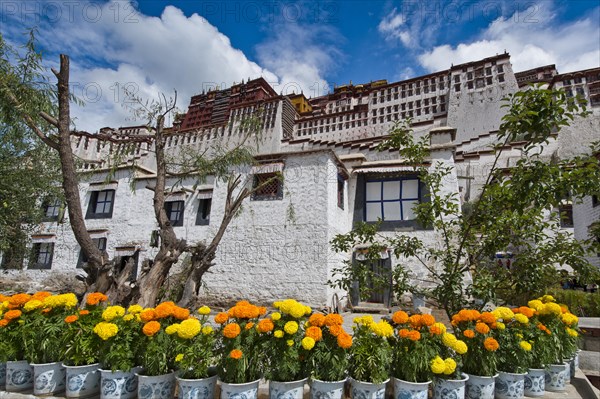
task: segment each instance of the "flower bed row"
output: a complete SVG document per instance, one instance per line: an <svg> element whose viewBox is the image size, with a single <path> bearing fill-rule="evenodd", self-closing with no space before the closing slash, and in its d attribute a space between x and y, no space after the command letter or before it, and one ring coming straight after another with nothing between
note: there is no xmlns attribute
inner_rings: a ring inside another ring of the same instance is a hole
<svg viewBox="0 0 600 399"><path fill-rule="evenodd" d="M85 303L79 304L74 294L53 295L46 292L0 296L0 363L25 360L33 364L60 362L73 367L101 362L103 369L127 371L140 365L144 376L168 375L176 370L181 380L210 378L215 366L219 379L225 383L245 383L264 378L273 381L294 381L310 377L314 380L337 381L350 377L354 380L372 383L384 383L391 377L410 382L427 382L431 380L461 380L462 373L493 378L498 372L525 373L530 369L542 369L551 364L559 364L576 353L578 337L577 317L548 296L529 302L528 306L511 309L502 306L489 313L466 309L451 317L454 334L430 315L410 314L400 311L393 314L391 320L375 322L369 315L354 319L353 335L343 329L343 318L337 314L321 314L292 299L274 303L275 312L242 300L226 312L212 316L206 305L193 312L168 301L146 310L138 305L124 307L108 304L105 294L93 293L87 296Z"/></svg>

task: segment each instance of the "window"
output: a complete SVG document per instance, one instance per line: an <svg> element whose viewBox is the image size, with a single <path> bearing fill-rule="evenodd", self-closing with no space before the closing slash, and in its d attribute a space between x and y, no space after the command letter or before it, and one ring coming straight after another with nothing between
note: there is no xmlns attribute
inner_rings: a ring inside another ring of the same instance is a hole
<svg viewBox="0 0 600 399"><path fill-rule="evenodd" d="M52 262L54 247L54 243L33 243L32 250L29 265L29 269L50 269Z"/></svg>
<svg viewBox="0 0 600 399"><path fill-rule="evenodd" d="M212 198L203 198L199 200L199 204L197 216L196 221L196 225L208 225L210 220L210 215L212 203Z"/></svg>
<svg viewBox="0 0 600 399"><path fill-rule="evenodd" d="M253 194L251 200L281 200L283 197L283 185L278 173L263 173L254 175L253 189L258 189Z"/></svg>
<svg viewBox="0 0 600 399"><path fill-rule="evenodd" d="M92 238L92 241L100 251L105 251L107 246L107 238L105 237L102 237L98 238ZM88 260L88 259L82 250L80 250L78 261L76 267L78 268L82 268L85 262L86 264Z"/></svg>
<svg viewBox="0 0 600 399"><path fill-rule="evenodd" d="M593 195L592 198L592 207L598 207L596 206L600 205L600 201L598 195Z"/></svg>
<svg viewBox="0 0 600 399"><path fill-rule="evenodd" d="M367 180L365 190L365 201L364 220L368 222L376 221L381 218L384 221L395 221L414 220L416 216L412 208L420 202L420 194L419 179L413 177L409 178L400 178L381 180Z"/></svg>
<svg viewBox="0 0 600 399"><path fill-rule="evenodd" d="M58 220L61 211L62 203L59 199L49 199L44 202L44 219L48 221L54 221Z"/></svg>
<svg viewBox="0 0 600 399"><path fill-rule="evenodd" d="M573 221L573 211L572 204L568 204L564 203L559 206L560 220L560 226L563 228L570 228L574 226Z"/></svg>
<svg viewBox="0 0 600 399"><path fill-rule="evenodd" d="M91 193L89 205L87 210L86 219L92 219L111 218L113 210L114 202L114 198L115 190L105 190L101 191L92 191Z"/></svg>
<svg viewBox="0 0 600 399"><path fill-rule="evenodd" d="M170 201L165 203L165 211L169 220L173 226L182 226L184 217L184 201Z"/></svg>
<svg viewBox="0 0 600 399"><path fill-rule="evenodd" d="M343 210L344 208L344 200L345 178L341 174L338 174L337 179L337 207Z"/></svg>

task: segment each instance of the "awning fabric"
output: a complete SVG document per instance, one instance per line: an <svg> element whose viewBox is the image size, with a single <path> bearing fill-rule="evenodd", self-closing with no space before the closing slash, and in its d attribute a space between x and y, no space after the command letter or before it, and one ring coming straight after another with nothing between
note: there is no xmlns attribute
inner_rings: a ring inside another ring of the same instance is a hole
<svg viewBox="0 0 600 399"><path fill-rule="evenodd" d="M175 193L168 194L166 198L165 199L166 202L183 201L185 200L185 193L183 192L173 192Z"/></svg>
<svg viewBox="0 0 600 399"><path fill-rule="evenodd" d="M411 166L391 166L389 167L375 167L369 168L365 167L365 168L354 169L351 173L378 173L401 172L411 172L416 173L417 171Z"/></svg>
<svg viewBox="0 0 600 399"><path fill-rule="evenodd" d="M135 253L137 249L136 247L116 247L115 250L114 256L133 256Z"/></svg>
<svg viewBox="0 0 600 399"><path fill-rule="evenodd" d="M253 166L251 169L251 174L262 174L271 173L282 172L284 167L284 163L272 163L268 164L265 164Z"/></svg>
<svg viewBox="0 0 600 399"><path fill-rule="evenodd" d="M95 191L112 190L116 190L118 186L118 183L114 182L116 183L109 183L105 184L101 183L91 183L89 187L89 191Z"/></svg>
<svg viewBox="0 0 600 399"><path fill-rule="evenodd" d="M36 236L32 236L32 243L52 243L56 241L56 236L54 235L38 235Z"/></svg>
<svg viewBox="0 0 600 399"><path fill-rule="evenodd" d="M202 191L199 191L197 195L197 198L200 199L208 199L212 198L213 194L213 191L211 190L206 190Z"/></svg>

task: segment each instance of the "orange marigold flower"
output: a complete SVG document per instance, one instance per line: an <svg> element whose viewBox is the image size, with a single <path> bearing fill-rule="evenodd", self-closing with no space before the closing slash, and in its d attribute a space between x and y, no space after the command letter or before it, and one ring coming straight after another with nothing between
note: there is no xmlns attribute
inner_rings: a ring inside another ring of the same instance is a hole
<svg viewBox="0 0 600 399"><path fill-rule="evenodd" d="M18 307L23 305L31 299L31 295L23 293L18 293L20 294L15 294L11 296L9 300L9 304Z"/></svg>
<svg viewBox="0 0 600 399"><path fill-rule="evenodd" d="M176 306L172 301L169 301L161 303L154 308L155 314L156 312L156 317L160 319L172 316L174 316ZM182 321L183 320L188 317L186 316Z"/></svg>
<svg viewBox="0 0 600 399"><path fill-rule="evenodd" d="M258 331L261 333L266 333L271 331L274 329L274 325L273 321L269 318L264 318L266 319L261 319L258 323Z"/></svg>
<svg viewBox="0 0 600 399"><path fill-rule="evenodd" d="M490 329L486 324L478 322L477 324L476 322L475 330L480 333L482 334L486 334L489 333Z"/></svg>
<svg viewBox="0 0 600 399"><path fill-rule="evenodd" d="M190 315L190 311L188 309L180 307L175 307L173 311L173 315L176 319L180 320L184 320L188 319Z"/></svg>
<svg viewBox="0 0 600 399"><path fill-rule="evenodd" d="M69 315L63 320L68 324L70 324L78 320L80 318L76 315Z"/></svg>
<svg viewBox="0 0 600 399"><path fill-rule="evenodd" d="M92 306L98 305L100 302L104 302L108 300L108 297L104 294L99 292L95 292L89 294L86 300L86 304Z"/></svg>
<svg viewBox="0 0 600 399"><path fill-rule="evenodd" d="M430 327L430 333L434 335L439 335L443 334L446 330L444 330L442 326L439 326L434 323L435 324Z"/></svg>
<svg viewBox="0 0 600 399"><path fill-rule="evenodd" d="M313 313L309 318L308 322L309 322L311 326L321 327L324 325L325 317L323 314L319 313Z"/></svg>
<svg viewBox="0 0 600 399"><path fill-rule="evenodd" d="M493 322L495 323L492 323L488 326L492 329L497 329L498 324L496 323L498 322Z"/></svg>
<svg viewBox="0 0 600 399"><path fill-rule="evenodd" d="M52 308L46 308L41 311L43 312L41 313L46 314L52 311Z"/></svg>
<svg viewBox="0 0 600 399"><path fill-rule="evenodd" d="M237 337L240 333L241 331L241 327L236 323L230 323L225 326L223 330L223 335L228 338L232 339Z"/></svg>
<svg viewBox="0 0 600 399"><path fill-rule="evenodd" d="M463 335L468 338L474 338L475 336L475 332L472 330L468 329L463 332Z"/></svg>
<svg viewBox="0 0 600 399"><path fill-rule="evenodd" d="M521 306L523 307L518 308L518 313L520 313L524 315L529 318L532 318L535 314L535 309L525 306Z"/></svg>
<svg viewBox="0 0 600 399"><path fill-rule="evenodd" d="M409 336L410 332L408 329L402 329L398 331L398 336L399 334L400 338L407 338Z"/></svg>
<svg viewBox="0 0 600 399"><path fill-rule="evenodd" d="M352 345L352 336L344 332L337 336L337 343L340 348L347 349L351 347Z"/></svg>
<svg viewBox="0 0 600 399"><path fill-rule="evenodd" d="M329 331L330 334L335 337L339 336L340 334L345 332L342 326L338 325L335 325L328 327Z"/></svg>
<svg viewBox="0 0 600 399"><path fill-rule="evenodd" d="M37 292L31 296L31 300L38 300L43 301L43 299L53 295L49 292L45 291L40 291L38 292Z"/></svg>
<svg viewBox="0 0 600 399"><path fill-rule="evenodd" d="M245 330L249 330L254 327L255 323L253 322L248 322L245 326Z"/></svg>
<svg viewBox="0 0 600 399"><path fill-rule="evenodd" d="M219 313L215 316L215 322L219 324L224 324L229 318L228 314L223 312Z"/></svg>
<svg viewBox="0 0 600 399"><path fill-rule="evenodd" d="M9 324L9 320L5 319L1 319L0 322L0 327L4 327Z"/></svg>
<svg viewBox="0 0 600 399"><path fill-rule="evenodd" d="M326 315L324 321L324 325L329 326L340 325L340 327L343 323L343 318L339 314L331 313Z"/></svg>
<svg viewBox="0 0 600 399"><path fill-rule="evenodd" d="M409 318L408 314L405 312L400 310L395 312L392 316L392 321L397 324L404 324L408 322Z"/></svg>
<svg viewBox="0 0 600 399"><path fill-rule="evenodd" d="M142 329L143 333L147 336L151 337L153 336L160 330L161 326L159 322L157 321L150 321L146 323L145 323Z"/></svg>
<svg viewBox="0 0 600 399"><path fill-rule="evenodd" d="M259 312L259 315L265 315L267 312L267 308L265 307L260 307L258 308Z"/></svg>
<svg viewBox="0 0 600 399"><path fill-rule="evenodd" d="M138 315L140 315L140 319L145 323L153 320L157 318L157 317L156 313L154 309L148 308L149 309L145 309Z"/></svg>
<svg viewBox="0 0 600 399"><path fill-rule="evenodd" d="M416 314L409 317L409 322L413 328L419 328L422 324L422 316L418 314Z"/></svg>
<svg viewBox="0 0 600 399"><path fill-rule="evenodd" d="M4 318L8 320L11 320L19 318L22 314L22 313L20 310L16 309L15 310L11 310L7 311L4 315Z"/></svg>
<svg viewBox="0 0 600 399"><path fill-rule="evenodd" d="M84 309L79 311L79 315L88 315L90 313L89 310Z"/></svg>
<svg viewBox="0 0 600 399"><path fill-rule="evenodd" d="M480 318L481 322L488 324L488 325L493 323L496 322L496 317L490 312L482 312Z"/></svg>
<svg viewBox="0 0 600 399"><path fill-rule="evenodd" d="M499 348L499 344L498 343L494 338L490 337L489 337L485 339L484 344L485 349L489 351L495 351Z"/></svg>
<svg viewBox="0 0 600 399"><path fill-rule="evenodd" d="M408 338L413 341L418 341L421 337L421 335L419 331L415 330L409 332Z"/></svg>
<svg viewBox="0 0 600 399"><path fill-rule="evenodd" d="M243 353L241 350L237 349L233 349L230 353L230 357L237 360L241 359L243 355Z"/></svg>
<svg viewBox="0 0 600 399"><path fill-rule="evenodd" d="M421 318L421 324L425 326L431 326L435 323L435 319L432 315L428 314L423 314Z"/></svg>
<svg viewBox="0 0 600 399"><path fill-rule="evenodd" d="M316 343L322 339L322 329L316 326L312 326L308 328L307 327L305 334L305 336L312 338Z"/></svg>

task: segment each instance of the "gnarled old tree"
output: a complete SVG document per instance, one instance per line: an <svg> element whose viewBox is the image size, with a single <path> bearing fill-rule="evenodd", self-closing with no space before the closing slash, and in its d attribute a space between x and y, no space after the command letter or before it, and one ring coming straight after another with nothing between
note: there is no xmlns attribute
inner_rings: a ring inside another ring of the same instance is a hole
<svg viewBox="0 0 600 399"><path fill-rule="evenodd" d="M160 290L172 267L184 253L191 253L191 267L186 269L187 277L181 303L190 304L195 301L203 275L214 263L217 249L227 227L241 207L243 200L272 181L268 180L253 188L246 187L248 182L241 175L229 173L231 166L253 163L250 148L245 146L245 142L254 132L250 128L246 137L235 148L214 154L199 154L189 157L175 167L169 164L165 151L165 118L175 107L176 99L159 103L145 104L138 99L139 112L146 113L156 130L153 137L129 137L124 140L132 143L150 139L154 144L157 168L153 199L153 208L159 231L160 247L152 263L142 270L136 281L131 281L131 265L127 265L123 270L119 269L105 251L100 251L93 242L85 224L78 187L79 180L76 168L76 162L71 145L72 125L70 113L69 76L69 57L60 54L60 71L52 70L57 80L58 117L54 117L43 110L32 116L23 105L27 99L20 96L24 88L35 89L37 81L21 79L0 79L2 99L16 108L24 122L42 142L58 154L62 173L62 185L70 222L75 237L87 261L84 267L88 292L98 291L107 293L112 301L124 304L135 301L144 306L153 306L158 299ZM227 197L223 218L215 235L208 243L201 242L190 244L177 237L165 210L166 192L174 187L167 187L167 178L174 177L196 176L200 180L210 175L227 181ZM38 116L54 128L56 133L47 134L39 125ZM20 69L15 67L1 70L2 76L19 75ZM39 70L41 77L43 69L38 62L29 67Z"/></svg>

